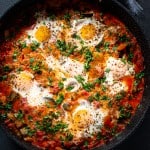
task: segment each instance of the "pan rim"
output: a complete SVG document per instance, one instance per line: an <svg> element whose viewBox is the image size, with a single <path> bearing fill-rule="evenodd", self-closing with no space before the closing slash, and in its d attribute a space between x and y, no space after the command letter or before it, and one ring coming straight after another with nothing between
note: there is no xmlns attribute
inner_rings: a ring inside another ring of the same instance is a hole
<svg viewBox="0 0 150 150"><path fill-rule="evenodd" d="M138 128L144 117L147 111L150 104L150 102L148 102L147 98L144 97L146 97L143 93L143 98L141 102L142 103L143 101L144 105L139 108L138 109L135 114L133 118L132 118L130 122L132 123L129 125L130 126L125 128L130 128L131 125L132 129L132 131L131 129L129 133L129 131L125 134L124 132L126 131L121 132L121 134L123 133L126 135L122 137L124 138L118 139L121 137L118 137L118 136L122 136L120 135L117 136L117 140L118 141L115 141L113 145L111 144L113 140L110 141L110 145L109 143L103 146L96 148L93 149L98 150L106 150L106 149L108 150L113 148L122 143L126 139L134 133L137 128ZM145 48L146 46L149 50L149 45L147 40L142 31L141 30L141 29L131 13L121 4L115 0L111 0L113 3L118 5L118 7L122 8L127 14L128 15L132 18L133 22L135 22L136 26L140 32L141 36L142 34L142 38L145 42L146 44ZM9 136L16 142L21 146L22 146L27 149L32 148L30 144L26 147L24 144L22 145L19 140L19 143L17 138L16 140L16 136L15 136L11 134L7 133L7 128L6 130L3 124L0 125L3 128L8 135ZM11 6L13 7L10 7L8 11L11 11L13 8L18 6L21 2L21 0L20 0L14 5ZM150 90L150 87L149 82L148 80L148 84L145 84L145 88L144 92L145 94L145 90ZM142 114L140 114L140 120L139 118L134 121L133 120L136 116L137 115L142 112ZM1 19L5 18L5 17L7 13L7 11L1 18ZM145 69L146 70L150 70L147 66ZM142 110L144 106L144 113ZM133 123L135 124L133 127ZM145 75L148 76L148 74Z"/></svg>

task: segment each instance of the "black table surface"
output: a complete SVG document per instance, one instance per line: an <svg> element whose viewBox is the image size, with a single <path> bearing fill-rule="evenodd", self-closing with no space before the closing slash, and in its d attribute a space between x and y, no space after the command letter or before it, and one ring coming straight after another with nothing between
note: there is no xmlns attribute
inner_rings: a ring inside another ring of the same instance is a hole
<svg viewBox="0 0 150 150"><path fill-rule="evenodd" d="M113 150L150 150L150 107L143 121L139 127L131 136L120 145L116 148ZM139 2L143 8L143 9L142 13L137 16L135 16L135 18L139 23L143 31L143 32L146 36L150 45L150 1L148 0L139 0ZM21 150L22 148L17 145L17 144L7 137L5 133L0 129L0 150ZM11 5L16 3L19 0L0 0L0 16L2 16Z"/></svg>

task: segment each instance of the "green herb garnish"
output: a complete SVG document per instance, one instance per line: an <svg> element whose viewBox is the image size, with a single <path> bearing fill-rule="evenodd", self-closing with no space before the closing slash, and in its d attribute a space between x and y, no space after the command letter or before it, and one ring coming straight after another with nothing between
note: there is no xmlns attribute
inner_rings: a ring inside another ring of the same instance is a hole
<svg viewBox="0 0 150 150"><path fill-rule="evenodd" d="M98 92L94 95L94 99L98 101L102 98L101 97L99 93Z"/></svg>
<svg viewBox="0 0 150 150"><path fill-rule="evenodd" d="M6 72L10 72L11 70L11 68L7 65L6 64L3 68L3 71Z"/></svg>
<svg viewBox="0 0 150 150"><path fill-rule="evenodd" d="M6 80L8 76L7 75L4 75L0 76L0 82Z"/></svg>
<svg viewBox="0 0 150 150"><path fill-rule="evenodd" d="M101 100L110 100L110 98L108 96L104 95L101 97Z"/></svg>
<svg viewBox="0 0 150 150"><path fill-rule="evenodd" d="M124 98L126 95L125 91L121 91L120 93L116 94L115 98L116 100L120 100Z"/></svg>
<svg viewBox="0 0 150 150"><path fill-rule="evenodd" d="M90 91L91 91L93 87L94 89L94 84L89 82L87 83L85 83L82 85L83 89L84 89L89 92Z"/></svg>
<svg viewBox="0 0 150 150"><path fill-rule="evenodd" d="M13 59L17 59L17 57L19 54L19 52L18 51L14 51L13 55L12 56Z"/></svg>
<svg viewBox="0 0 150 150"><path fill-rule="evenodd" d="M142 79L144 76L144 72L140 72L139 74L138 72L135 76L136 79Z"/></svg>
<svg viewBox="0 0 150 150"><path fill-rule="evenodd" d="M85 60L84 66L84 68L87 72L90 68L90 63L93 59L93 56L91 51L87 49L85 52L84 57L86 61Z"/></svg>
<svg viewBox="0 0 150 150"><path fill-rule="evenodd" d="M51 86L52 86L52 83L53 81L51 77L46 78L48 79L48 85Z"/></svg>
<svg viewBox="0 0 150 150"><path fill-rule="evenodd" d="M20 42L20 46L22 50L23 49L27 47L25 40L24 42Z"/></svg>
<svg viewBox="0 0 150 150"><path fill-rule="evenodd" d="M127 111L122 105L119 109L120 115L119 116L119 120L127 119L131 117L131 112Z"/></svg>
<svg viewBox="0 0 150 150"><path fill-rule="evenodd" d="M59 105L62 103L64 99L64 95L63 94L59 94L59 95L55 102L58 106Z"/></svg>
<svg viewBox="0 0 150 150"><path fill-rule="evenodd" d="M119 41L124 42L129 42L129 39L126 34L121 35L119 37Z"/></svg>
<svg viewBox="0 0 150 150"><path fill-rule="evenodd" d="M71 86L71 85L66 88L67 91L71 91L74 87L75 86Z"/></svg>
<svg viewBox="0 0 150 150"><path fill-rule="evenodd" d="M78 46L75 46L70 43L67 44L65 41L57 40L56 45L56 47L60 50L62 54L68 56L72 54L75 50L77 47Z"/></svg>
<svg viewBox="0 0 150 150"><path fill-rule="evenodd" d="M66 21L70 21L71 15L68 13L67 12L64 16L64 18Z"/></svg>
<svg viewBox="0 0 150 150"><path fill-rule="evenodd" d="M64 86L63 82L59 82L58 85L59 89L63 89L64 87Z"/></svg>
<svg viewBox="0 0 150 150"><path fill-rule="evenodd" d="M73 135L71 133L67 133L66 138L65 136L65 141L71 141L73 139Z"/></svg>
<svg viewBox="0 0 150 150"><path fill-rule="evenodd" d="M104 45L104 49L106 50L110 49L109 48L110 43L109 42L105 42Z"/></svg>
<svg viewBox="0 0 150 150"><path fill-rule="evenodd" d="M32 43L30 47L32 51L34 51L38 48L39 48L40 45L41 44L36 41L32 41Z"/></svg>
<svg viewBox="0 0 150 150"><path fill-rule="evenodd" d="M110 68L106 68L105 72L108 73L112 70Z"/></svg>
<svg viewBox="0 0 150 150"><path fill-rule="evenodd" d="M75 77L75 78L79 83L84 84L82 83L86 80L80 75L76 76Z"/></svg>
<svg viewBox="0 0 150 150"><path fill-rule="evenodd" d="M22 119L24 115L22 111L20 109L18 112L14 114L17 119L21 120Z"/></svg>

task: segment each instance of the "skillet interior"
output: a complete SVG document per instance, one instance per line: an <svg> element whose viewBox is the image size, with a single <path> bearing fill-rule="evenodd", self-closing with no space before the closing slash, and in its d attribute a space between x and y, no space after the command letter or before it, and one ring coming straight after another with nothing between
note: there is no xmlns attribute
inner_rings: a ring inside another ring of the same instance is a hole
<svg viewBox="0 0 150 150"><path fill-rule="evenodd" d="M145 88L143 98L140 106L137 111L135 115L132 119L130 124L127 127L120 135L115 138L110 142L100 148L95 148L101 150L105 150L110 149L114 147L120 143L124 140L137 128L139 124L143 119L144 115L146 112L150 103L149 98L150 100L150 93L149 95L150 85L150 79L149 75L150 69L149 62L150 64L150 50L147 42L139 27L137 22L133 19L132 15L119 3L114 0L107 0L103 1L101 6L104 11L107 11L113 14L119 18L119 19L125 23L125 24L134 35L137 39L141 47L143 54L144 58L145 72ZM0 32L2 36L2 34L5 28L7 28L11 25L7 23L10 22L11 22L16 15L14 14L16 14L28 6L34 3L35 1L36 0L33 0L29 1L22 1L19 3L14 7L7 12L8 13L4 15L1 20ZM37 149L35 148L29 144L23 141L22 141L15 136L7 129L6 129L3 124L2 127L5 131L13 140L26 149Z"/></svg>

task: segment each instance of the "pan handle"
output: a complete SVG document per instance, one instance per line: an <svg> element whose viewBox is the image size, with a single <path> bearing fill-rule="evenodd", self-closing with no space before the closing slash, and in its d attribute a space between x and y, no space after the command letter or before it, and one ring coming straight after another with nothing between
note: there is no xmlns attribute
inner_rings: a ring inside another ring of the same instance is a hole
<svg viewBox="0 0 150 150"><path fill-rule="evenodd" d="M114 0L120 3L126 7L133 15L140 15L142 13L143 9L141 5L140 6L139 2L136 1L138 0Z"/></svg>

